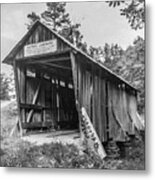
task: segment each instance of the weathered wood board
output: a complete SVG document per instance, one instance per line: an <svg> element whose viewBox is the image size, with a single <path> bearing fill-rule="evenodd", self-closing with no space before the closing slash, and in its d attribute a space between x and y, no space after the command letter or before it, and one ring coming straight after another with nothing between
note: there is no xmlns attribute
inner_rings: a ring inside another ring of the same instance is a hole
<svg viewBox="0 0 155 180"><path fill-rule="evenodd" d="M53 39L51 40L45 41L32 44L25 45L24 48L24 57L32 56L37 55L43 54L50 53L57 51L57 39Z"/></svg>

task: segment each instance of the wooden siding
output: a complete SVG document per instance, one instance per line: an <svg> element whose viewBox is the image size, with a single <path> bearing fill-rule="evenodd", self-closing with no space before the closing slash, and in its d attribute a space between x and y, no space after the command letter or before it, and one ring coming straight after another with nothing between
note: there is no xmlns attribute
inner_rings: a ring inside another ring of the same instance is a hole
<svg viewBox="0 0 155 180"><path fill-rule="evenodd" d="M50 40L55 39L57 39L57 52L62 52L69 49L69 45L68 47L63 41L58 38L48 29L44 26L40 25L38 25L35 29L33 33L29 35L28 39L27 40L22 46L22 47L18 52L15 57L15 59L20 59L24 58L24 47L25 45L37 43Z"/></svg>
<svg viewBox="0 0 155 180"><path fill-rule="evenodd" d="M106 77L104 73L101 69L93 67L89 63L89 66L86 66L86 63L75 54L71 53L71 58L73 75L75 95L77 103L77 109L79 112L79 120L81 117L80 111L83 106L85 108L94 126L101 141L107 141L108 139L112 139L118 141L125 141L128 134L135 134L134 127L134 121L136 121L136 96L133 94L136 92L127 93L124 83L120 84L115 83ZM132 108L131 106L132 103Z"/></svg>
<svg viewBox="0 0 155 180"><path fill-rule="evenodd" d="M79 120L80 122L81 114L81 109L83 106L86 110L96 130L98 135L102 141L106 141L107 140L106 123L106 117L105 113L106 109L105 94L105 79L101 77L101 72L98 73L93 70L93 67L92 70L87 69L84 63L83 63L77 59L77 57L72 55L72 62L74 81L74 85L75 95L76 97L77 109L79 113Z"/></svg>

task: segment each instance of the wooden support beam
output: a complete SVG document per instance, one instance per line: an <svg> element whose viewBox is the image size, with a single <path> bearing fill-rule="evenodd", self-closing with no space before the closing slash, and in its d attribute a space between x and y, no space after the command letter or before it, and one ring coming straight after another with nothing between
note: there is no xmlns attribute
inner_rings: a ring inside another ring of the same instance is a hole
<svg viewBox="0 0 155 180"><path fill-rule="evenodd" d="M78 72L79 67L76 60L75 54L72 52L70 52L71 63L72 69L73 84L74 88L75 102L76 109L78 114L79 122L79 127L80 133L82 133L81 126L81 111L80 107L81 101L80 95L81 97L81 93L79 93L79 91L81 92L81 88L80 90L81 86L80 88L79 83L82 83L80 82L79 81L79 76L81 76L80 71Z"/></svg>
<svg viewBox="0 0 155 180"><path fill-rule="evenodd" d="M109 107L108 102L109 92L108 88L109 90L108 85L108 83L110 82L106 81L105 84L105 94L106 100L105 98L106 102L106 125L107 135L107 139L109 139L109 116L108 109Z"/></svg>
<svg viewBox="0 0 155 180"><path fill-rule="evenodd" d="M60 93L59 95L60 91L60 88L59 90L60 86L60 80L58 78L57 83L57 111L58 115L57 113L58 117L58 124L60 121Z"/></svg>
<svg viewBox="0 0 155 180"><path fill-rule="evenodd" d="M49 63L58 62L69 61L70 59L71 58L67 57L53 58L52 57L47 59L42 60L44 59L32 60L30 61L29 59L26 63L30 64L43 63Z"/></svg>
<svg viewBox="0 0 155 180"><path fill-rule="evenodd" d="M33 109L38 110L51 109L50 107L44 106L33 104L26 104L20 103L20 107L24 109Z"/></svg>
<svg viewBox="0 0 155 180"><path fill-rule="evenodd" d="M54 67L66 70L70 70L71 72L71 68L69 67L58 65L59 64L49 63L39 62L39 64L44 64L51 67Z"/></svg>
<svg viewBox="0 0 155 180"><path fill-rule="evenodd" d="M31 123L23 123L22 125L23 129L29 129L42 128L48 128L48 130L50 126L51 128L53 124L51 123L53 122L33 122Z"/></svg>
<svg viewBox="0 0 155 180"><path fill-rule="evenodd" d="M21 118L20 107L19 103L20 105L20 100L19 93L20 95L19 86L19 78L18 74L19 68L17 65L17 63L14 59L13 64L14 73L15 85L15 89L16 93L17 103L18 117L17 121L15 125L16 126L20 128L18 128L20 135L21 137L23 134L21 123ZM11 132L10 136L14 133L12 132ZM16 129L15 127L14 130Z"/></svg>
<svg viewBox="0 0 155 180"><path fill-rule="evenodd" d="M68 70L65 74L65 72L63 73L62 69L60 74L60 71L56 70L54 67L50 67L47 71L46 66L47 65L42 65L42 69L43 67L42 71L46 74L47 74L51 77L57 78L58 76L59 78L59 79L63 81L67 81L72 82L73 80L71 76L67 74ZM61 74L62 73L64 74Z"/></svg>
<svg viewBox="0 0 155 180"><path fill-rule="evenodd" d="M36 104L39 94L39 93L41 86L41 80L40 82L35 93L32 103L33 105ZM27 118L26 122L29 123L32 117L34 110L33 108L29 113Z"/></svg>
<svg viewBox="0 0 155 180"><path fill-rule="evenodd" d="M21 62L25 61L24 62L35 60L35 61L41 59L39 60L48 58L52 59L52 56L54 58L62 56L65 56L69 54L70 50L71 49L66 49L68 50L58 51L50 53L43 54L30 56L28 57L24 57L16 59L16 62L18 60L19 61L23 61Z"/></svg>
<svg viewBox="0 0 155 180"><path fill-rule="evenodd" d="M26 70L24 66L21 66L20 69L20 102L22 103L26 103ZM25 110L26 109L20 109L21 111L21 118L22 122L25 122L26 117Z"/></svg>
<svg viewBox="0 0 155 180"><path fill-rule="evenodd" d="M48 67L50 66L43 64L45 63L40 64L42 63L39 64L38 62L37 66L33 64L32 66L32 64L27 66L27 68L34 69L32 70L40 71L42 73L49 75L51 77L56 77L54 78L58 77L61 79L59 80L67 81L65 80L72 82L72 80L71 71L66 71L63 69L57 69L53 67Z"/></svg>
<svg viewBox="0 0 155 180"><path fill-rule="evenodd" d="M76 62L75 56L71 51L70 55L71 59L72 70L73 82L74 86L74 90L76 101L77 99L77 87L78 89L77 84L77 69L76 65L77 67Z"/></svg>

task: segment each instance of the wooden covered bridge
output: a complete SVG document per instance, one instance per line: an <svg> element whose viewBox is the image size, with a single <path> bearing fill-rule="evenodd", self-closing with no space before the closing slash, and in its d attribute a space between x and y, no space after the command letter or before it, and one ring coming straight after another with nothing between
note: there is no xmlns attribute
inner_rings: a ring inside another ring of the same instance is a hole
<svg viewBox="0 0 155 180"><path fill-rule="evenodd" d="M47 26L38 21L37 21L27 33L2 62L12 65L14 69L15 81L19 114L20 123L23 130L48 129L62 130L73 129L80 129L81 107L85 108L101 141L104 142L112 138L119 141L124 141L128 135L135 134L135 130L140 128L140 123L137 117L137 105L136 100L137 94L137 90L121 78L80 50L75 47L65 39Z"/></svg>

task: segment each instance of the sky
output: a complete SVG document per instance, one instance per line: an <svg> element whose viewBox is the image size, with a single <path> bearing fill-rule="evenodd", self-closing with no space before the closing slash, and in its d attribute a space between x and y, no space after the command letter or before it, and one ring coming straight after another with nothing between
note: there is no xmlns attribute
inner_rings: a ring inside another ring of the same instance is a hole
<svg viewBox="0 0 155 180"><path fill-rule="evenodd" d="M80 31L84 36L84 41L89 45L97 47L102 46L106 43L110 44L114 43L118 43L122 47L125 49L130 45L132 45L134 39L138 36L144 37L144 30L140 30L136 31L131 29L125 17L120 16L120 12L118 8L114 8L108 7L107 3L103 2L73 2L71 3L67 3L66 10L70 15L71 20L75 23L80 23L81 25ZM37 13L37 14L41 14L46 8L46 3L21 3L19 4L2 4L1 7L1 59L2 61L5 57L24 35L27 31L26 23L28 23L27 15L33 11ZM2 65L1 67L2 72L5 72L10 68L6 65Z"/></svg>

